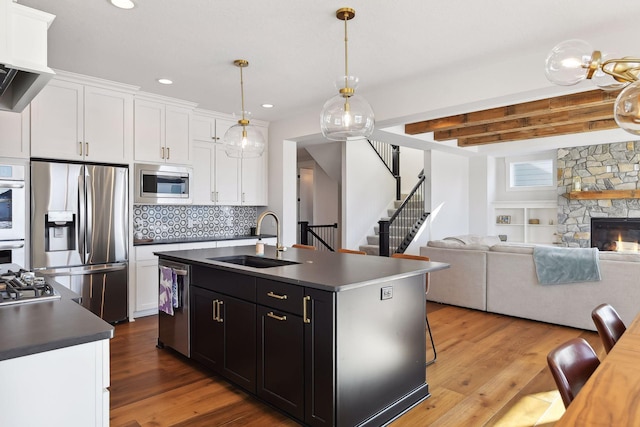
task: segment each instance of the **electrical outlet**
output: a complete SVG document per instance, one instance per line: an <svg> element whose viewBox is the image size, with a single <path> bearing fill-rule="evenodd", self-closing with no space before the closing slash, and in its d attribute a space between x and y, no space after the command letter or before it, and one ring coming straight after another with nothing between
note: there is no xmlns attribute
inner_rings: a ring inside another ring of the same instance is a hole
<svg viewBox="0 0 640 427"><path fill-rule="evenodd" d="M393 295L393 290L392 286L388 286L381 288L381 300L383 300L392 299Z"/></svg>

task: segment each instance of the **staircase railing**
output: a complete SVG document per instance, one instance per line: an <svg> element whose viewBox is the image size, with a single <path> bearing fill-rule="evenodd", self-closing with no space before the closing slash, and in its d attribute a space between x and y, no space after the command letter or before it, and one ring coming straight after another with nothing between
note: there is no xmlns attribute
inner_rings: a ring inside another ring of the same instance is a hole
<svg viewBox="0 0 640 427"><path fill-rule="evenodd" d="M310 245L315 247L319 250L330 251L334 252L335 250L336 231L338 227L337 223L326 225L309 225L309 221L301 221L298 223L300 226L300 243L306 245Z"/></svg>
<svg viewBox="0 0 640 427"><path fill-rule="evenodd" d="M396 200L401 200L401 188L400 165L400 147L396 145L392 145L387 143L369 139L368 142L377 154L396 181Z"/></svg>
<svg viewBox="0 0 640 427"><path fill-rule="evenodd" d="M424 208L426 196L426 182L423 170L419 176L418 182L401 205L388 220L379 220L379 256L389 256L393 247L393 253L403 253L409 245L420 227L428 215Z"/></svg>

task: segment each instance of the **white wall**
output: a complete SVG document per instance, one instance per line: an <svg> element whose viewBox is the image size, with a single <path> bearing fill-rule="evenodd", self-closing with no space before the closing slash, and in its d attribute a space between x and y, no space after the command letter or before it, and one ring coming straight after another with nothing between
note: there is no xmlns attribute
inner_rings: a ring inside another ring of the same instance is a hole
<svg viewBox="0 0 640 427"><path fill-rule="evenodd" d="M299 171L298 189L299 193L298 212L298 221L307 221L312 224L314 223L314 167L301 167Z"/></svg>
<svg viewBox="0 0 640 427"><path fill-rule="evenodd" d="M317 163L314 172L314 193L313 212L314 222L317 224L331 224L340 222L340 191L338 182L328 176Z"/></svg>
<svg viewBox="0 0 640 427"><path fill-rule="evenodd" d="M471 178L469 184L469 204L470 208L469 225L469 232L472 234L487 235L488 227L488 221L491 207L489 203L490 200L489 195L490 189L488 181L488 176L494 176L494 172L492 167L495 162L489 162L489 157L475 157L469 159L469 175Z"/></svg>
<svg viewBox="0 0 640 427"><path fill-rule="evenodd" d="M423 153L425 151L407 147L400 147L400 164L401 186L401 192L404 194L408 194L413 188L417 182L419 173L424 169L424 158Z"/></svg>
<svg viewBox="0 0 640 427"><path fill-rule="evenodd" d="M431 151L431 212L429 224L429 240L441 239L445 237L469 233L469 158L436 151Z"/></svg>
<svg viewBox="0 0 640 427"><path fill-rule="evenodd" d="M342 213L342 246L347 248L354 249L365 243L367 234L372 234L374 225L379 221L386 208L395 197L395 181L375 152L365 140L355 140L346 142L343 146Z"/></svg>

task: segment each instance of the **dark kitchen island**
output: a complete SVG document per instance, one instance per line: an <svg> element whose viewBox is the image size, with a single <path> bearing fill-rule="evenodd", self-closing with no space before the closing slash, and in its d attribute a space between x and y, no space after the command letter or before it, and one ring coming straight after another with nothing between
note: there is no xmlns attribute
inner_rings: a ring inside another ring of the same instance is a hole
<svg viewBox="0 0 640 427"><path fill-rule="evenodd" d="M377 426L386 424L429 396L425 365L425 274L449 267L443 263L292 249L285 251L277 261L275 247L267 245L264 257L255 257L255 246L158 252L159 259L190 265L190 356L238 386L286 413L294 419L308 426Z"/></svg>

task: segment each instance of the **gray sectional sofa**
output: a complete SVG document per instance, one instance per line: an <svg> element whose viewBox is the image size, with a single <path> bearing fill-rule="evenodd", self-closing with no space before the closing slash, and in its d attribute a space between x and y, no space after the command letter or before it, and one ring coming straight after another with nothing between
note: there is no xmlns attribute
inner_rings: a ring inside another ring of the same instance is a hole
<svg viewBox="0 0 640 427"><path fill-rule="evenodd" d="M589 330L595 330L591 317L591 310L601 303L611 303L628 326L640 309L640 253L599 252L601 281L546 285L538 283L533 257L534 245L507 243L501 243L497 237L459 236L454 238L427 242L427 246L420 249L421 255L429 256L431 260L449 263L451 267L431 275L428 299L433 301Z"/></svg>

